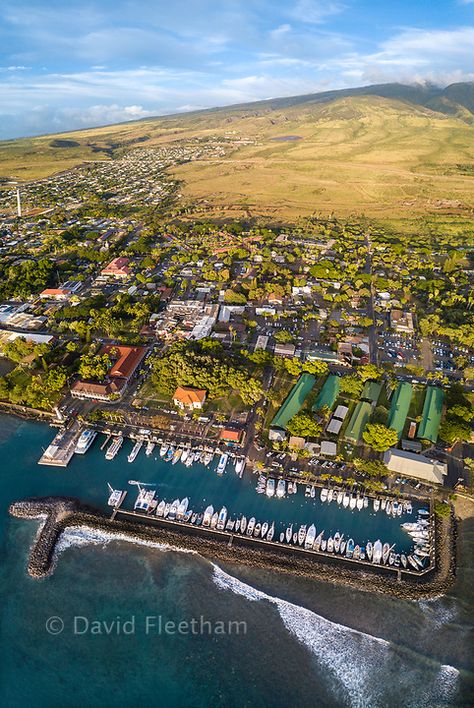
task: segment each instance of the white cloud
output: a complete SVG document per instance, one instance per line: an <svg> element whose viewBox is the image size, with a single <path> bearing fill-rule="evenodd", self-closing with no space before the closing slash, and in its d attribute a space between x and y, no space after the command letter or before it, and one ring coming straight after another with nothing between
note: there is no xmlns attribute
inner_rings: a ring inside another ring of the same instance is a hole
<svg viewBox="0 0 474 708"><path fill-rule="evenodd" d="M289 14L301 22L315 24L320 24L324 22L331 16L336 15L343 11L346 6L342 3L335 0L297 0L296 4Z"/></svg>

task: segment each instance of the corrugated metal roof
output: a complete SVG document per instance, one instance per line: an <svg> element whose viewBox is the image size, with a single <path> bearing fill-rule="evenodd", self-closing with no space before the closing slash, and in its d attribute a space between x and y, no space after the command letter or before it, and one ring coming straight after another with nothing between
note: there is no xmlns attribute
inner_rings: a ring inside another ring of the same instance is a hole
<svg viewBox="0 0 474 708"><path fill-rule="evenodd" d="M391 471L404 476L417 478L431 483L442 484L444 475L447 474L447 465L436 460L430 460L420 455L390 448L384 455L384 462Z"/></svg>
<svg viewBox="0 0 474 708"><path fill-rule="evenodd" d="M312 389L316 380L315 376L304 372L300 377L298 381L292 389L272 421L271 428L279 428L285 430L289 421L299 412L307 396Z"/></svg>
<svg viewBox="0 0 474 708"><path fill-rule="evenodd" d="M329 375L326 380L313 406L313 411L316 411L320 409L325 405L332 409L333 406L339 393L340 383L340 377L333 375Z"/></svg>
<svg viewBox="0 0 474 708"><path fill-rule="evenodd" d="M419 426L417 437L421 439L425 439L432 442L436 442L441 419L443 402L444 398L444 393L442 389L438 387L429 386L427 387L422 416L422 420Z"/></svg>
<svg viewBox="0 0 474 708"><path fill-rule="evenodd" d="M376 403L379 397L381 391L382 385L374 381L366 381L361 397L362 400L367 400L371 402Z"/></svg>
<svg viewBox="0 0 474 708"><path fill-rule="evenodd" d="M412 385L406 382L401 382L394 393L388 418L388 427L394 429L397 433L399 440L402 434L409 409L413 390Z"/></svg>
<svg viewBox="0 0 474 708"><path fill-rule="evenodd" d="M360 439L371 414L372 410L371 404L366 401L358 403L352 415L344 437L350 441L357 443Z"/></svg>

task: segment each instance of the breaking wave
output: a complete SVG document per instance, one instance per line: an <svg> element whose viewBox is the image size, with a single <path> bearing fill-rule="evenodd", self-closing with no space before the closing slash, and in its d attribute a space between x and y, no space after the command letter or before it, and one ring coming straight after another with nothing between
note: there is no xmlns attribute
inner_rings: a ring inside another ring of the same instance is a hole
<svg viewBox="0 0 474 708"><path fill-rule="evenodd" d="M163 551L176 551L182 553L192 554L196 555L195 551L188 549L175 547L171 545L142 539L133 537L126 533L114 532L108 532L101 529L95 529L88 526L70 526L65 529L61 535L56 545L55 554L58 555L68 548L74 546L99 545L106 545L114 541L120 541L148 547Z"/></svg>

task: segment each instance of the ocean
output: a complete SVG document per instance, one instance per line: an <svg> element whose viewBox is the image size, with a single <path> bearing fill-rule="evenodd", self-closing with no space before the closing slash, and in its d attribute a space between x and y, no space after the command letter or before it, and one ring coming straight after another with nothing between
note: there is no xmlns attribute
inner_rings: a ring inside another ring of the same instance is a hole
<svg viewBox="0 0 474 708"><path fill-rule="evenodd" d="M127 463L125 446L114 461L106 462L97 442L83 458L75 457L67 470L37 466L37 460L55 432L46 425L3 416L0 420L0 524L1 528L0 623L0 706L44 707L164 705L193 706L288 706L432 707L474 705L474 597L472 591L474 568L474 520L463 522L460 529L459 572L450 594L430 601L406 601L341 586L232 564L217 564L194 553L178 552L167 547L139 545L82 529L69 530L60 541L54 574L38 581L26 575L27 554L41 523L10 518L7 512L9 502L28 496L71 495L105 508L108 482L123 489L128 478L157 484L159 498L189 495L192 505L225 503L234 512L252 509L278 521L282 513L298 523L309 507L300 493L290 500L266 500L255 495L253 478L238 480L231 470L219 480L211 470L165 465L161 460L147 459L142 451L133 464ZM396 527L366 511L350 517L316 506L314 512L329 529L345 525L356 541L368 526L372 534L379 530L388 540L403 543ZM134 504L131 486L127 506Z"/></svg>

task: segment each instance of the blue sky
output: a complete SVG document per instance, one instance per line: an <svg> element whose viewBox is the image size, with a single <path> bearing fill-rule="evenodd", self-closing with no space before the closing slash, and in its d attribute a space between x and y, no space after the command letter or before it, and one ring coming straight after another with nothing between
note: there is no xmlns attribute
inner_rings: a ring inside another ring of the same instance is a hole
<svg viewBox="0 0 474 708"><path fill-rule="evenodd" d="M444 85L461 80L474 80L474 0L153 0L94 0L79 2L72 0L2 0L0 7L0 139L93 126L142 117L261 99L392 81L413 82L430 81Z"/></svg>

